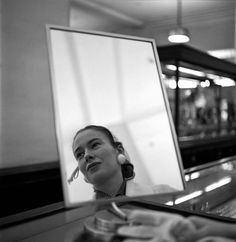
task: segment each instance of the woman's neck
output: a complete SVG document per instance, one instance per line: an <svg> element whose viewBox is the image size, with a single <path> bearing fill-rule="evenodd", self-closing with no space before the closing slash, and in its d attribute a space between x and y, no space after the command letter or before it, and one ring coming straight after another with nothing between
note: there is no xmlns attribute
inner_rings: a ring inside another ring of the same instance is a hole
<svg viewBox="0 0 236 242"><path fill-rule="evenodd" d="M103 192L107 194L112 197L116 195L123 182L123 178L122 174L118 173L108 179L102 184L96 185L95 183L94 187L95 189Z"/></svg>

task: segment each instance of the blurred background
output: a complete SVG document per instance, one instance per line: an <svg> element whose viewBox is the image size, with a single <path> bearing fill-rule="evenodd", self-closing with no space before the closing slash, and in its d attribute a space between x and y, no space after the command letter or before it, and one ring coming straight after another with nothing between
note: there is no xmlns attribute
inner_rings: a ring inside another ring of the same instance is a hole
<svg viewBox="0 0 236 242"><path fill-rule="evenodd" d="M2 188L6 197L25 196L30 193L34 194L42 188L46 186L48 190L54 189L54 194L46 198L40 195L41 199L33 195L30 202L25 201L25 209L33 208L62 200L62 193L60 183L59 161L54 123L46 32L46 24L115 33L155 39L163 73L163 77L179 142L184 168L187 169L236 155L236 91L235 87L236 73L236 4L235 0L155 0L34 0L0 0L0 7L0 123L0 173L3 183ZM168 41L169 32L177 27L183 27L187 29L191 40L184 44L173 44ZM22 208L15 206L9 213L22 211ZM26 182L28 187L26 192Z"/></svg>
<svg viewBox="0 0 236 242"><path fill-rule="evenodd" d="M0 168L26 165L58 160L54 127L52 104L50 89L49 67L47 51L45 25L50 24L73 27L81 29L104 31L150 38L154 38L158 47L171 44L168 40L168 33L177 26L178 14L178 0L142 0L118 1L96 0L59 0L55 1L51 0L36 1L24 0L17 1L13 0L2 0L0 4L1 20L1 32L0 36L1 50L1 63L0 67L1 79L1 154ZM189 30L190 40L187 45L196 49L213 54L230 62L235 62L235 46L236 40L235 21L235 0L181 0L181 24ZM230 132L229 127L234 126L235 98L235 86L222 88L221 97L217 96L215 88L211 87L201 88L200 83L191 80L189 85L195 88L182 88L179 93L179 122L178 127L180 136L204 135L210 133L214 135L217 130L217 123L222 122L222 133ZM172 70L172 74L166 77L168 94L174 115L174 98L173 77L177 75ZM191 68L199 69L201 64L200 58L198 64ZM217 108L221 109L220 119L217 115ZM217 74L210 69L208 74ZM210 67L201 68L203 72ZM171 60L176 59L173 54ZM217 101L220 107L216 107ZM183 130L183 126L188 128Z"/></svg>

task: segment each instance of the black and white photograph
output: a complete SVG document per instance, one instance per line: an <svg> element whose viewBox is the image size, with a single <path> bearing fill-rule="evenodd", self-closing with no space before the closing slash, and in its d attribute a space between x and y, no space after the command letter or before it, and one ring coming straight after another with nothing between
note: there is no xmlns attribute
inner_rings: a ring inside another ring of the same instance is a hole
<svg viewBox="0 0 236 242"><path fill-rule="evenodd" d="M236 0L17 0L0 0L0 187L1 200L0 225L0 242L66 241L71 242L151 242L155 241L170 242L232 242L236 240L236 43Z"/></svg>

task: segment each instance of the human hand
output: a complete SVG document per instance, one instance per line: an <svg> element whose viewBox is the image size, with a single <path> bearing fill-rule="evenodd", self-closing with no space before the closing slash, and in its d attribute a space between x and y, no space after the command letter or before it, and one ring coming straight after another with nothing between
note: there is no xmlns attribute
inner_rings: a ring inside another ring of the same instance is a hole
<svg viewBox="0 0 236 242"><path fill-rule="evenodd" d="M177 214L173 214L164 212L153 211L147 210L132 210L128 215L128 221L132 224L129 226L124 226L119 228L117 232L120 235L129 238L125 240L125 242L138 241L143 241L143 240L151 242L176 242L176 241L180 242L195 241L190 239L195 235L195 227L190 221L183 217Z"/></svg>
<svg viewBox="0 0 236 242"><path fill-rule="evenodd" d="M218 236L228 238L232 238L236 239L236 224L233 224L225 222L221 222L208 219L196 216L191 216L187 219L193 223L196 229L197 233L196 232L198 240L199 239L209 236Z"/></svg>

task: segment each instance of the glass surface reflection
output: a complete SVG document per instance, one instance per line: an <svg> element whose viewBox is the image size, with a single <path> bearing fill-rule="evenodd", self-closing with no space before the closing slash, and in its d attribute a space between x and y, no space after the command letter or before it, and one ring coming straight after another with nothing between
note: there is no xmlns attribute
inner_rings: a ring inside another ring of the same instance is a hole
<svg viewBox="0 0 236 242"><path fill-rule="evenodd" d="M72 142L76 131L85 126L91 124L106 126L123 144L135 168L135 178L137 182L150 186L158 184L166 184L177 190L183 190L185 182L183 177L181 160L178 147L165 92L161 79L161 72L155 44L153 40L101 33L80 31L52 26L47 28L52 79L52 85L55 108L55 118L57 129L58 145L60 155L66 204L69 206L77 203L91 200L93 196L93 191L90 185L84 182L83 176L79 175L75 182L69 185L67 181L77 164L72 152Z"/></svg>
<svg viewBox="0 0 236 242"><path fill-rule="evenodd" d="M178 69L179 106L178 123L178 133L181 140L193 138L215 137L229 135L234 135L236 131L235 128L236 124L235 91L236 86L234 78L225 73L221 74L205 68L195 65L191 65L185 62L180 61ZM164 80L167 91L173 117L175 117L175 101L177 83L176 85L176 78L177 66L170 61L168 62L163 62L162 67Z"/></svg>

